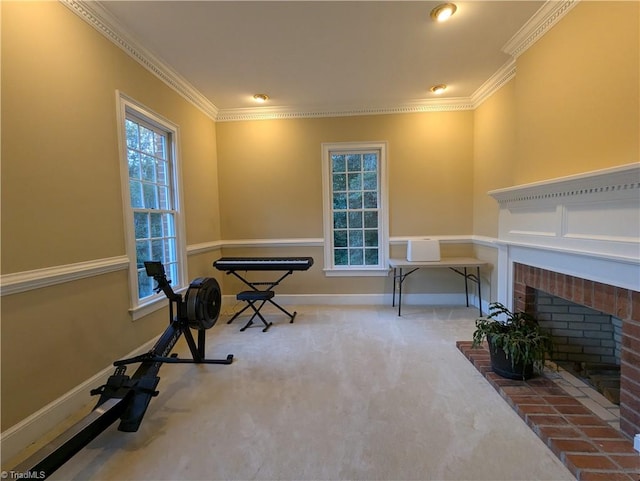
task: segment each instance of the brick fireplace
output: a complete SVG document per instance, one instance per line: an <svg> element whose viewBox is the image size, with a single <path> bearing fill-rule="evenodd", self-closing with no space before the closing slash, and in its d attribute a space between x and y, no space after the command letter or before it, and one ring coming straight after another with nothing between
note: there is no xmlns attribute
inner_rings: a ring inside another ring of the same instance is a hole
<svg viewBox="0 0 640 481"><path fill-rule="evenodd" d="M640 164L634 163L613 168L496 190L488 193L499 203L498 248L498 301L513 309L533 312L527 303L533 300L536 290L613 316L623 321L618 350L620 357L620 394L621 428L627 437L640 433Z"/></svg>
<svg viewBox="0 0 640 481"><path fill-rule="evenodd" d="M622 320L622 336L620 362L621 369L620 388L620 426L622 431L630 437L640 432L640 293L627 288L622 288L519 263L514 263L513 306L517 310L530 312L535 289L536 289L607 314L613 315Z"/></svg>

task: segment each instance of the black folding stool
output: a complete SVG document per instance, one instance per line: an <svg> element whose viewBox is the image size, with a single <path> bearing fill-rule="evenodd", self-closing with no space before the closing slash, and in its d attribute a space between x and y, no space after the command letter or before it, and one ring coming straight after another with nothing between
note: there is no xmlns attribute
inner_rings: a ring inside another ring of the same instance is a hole
<svg viewBox="0 0 640 481"><path fill-rule="evenodd" d="M254 313L247 323L239 331L243 331L253 324L253 319L257 316L260 318L265 326L262 331L266 332L272 324L271 322L267 322L260 312L263 306L274 297L275 292L271 290L262 291L254 290L249 290L247 291L242 291L236 295L237 300L247 302L247 306L233 316L227 323L229 324L245 310L250 307L254 312ZM260 302L258 307L254 304Z"/></svg>

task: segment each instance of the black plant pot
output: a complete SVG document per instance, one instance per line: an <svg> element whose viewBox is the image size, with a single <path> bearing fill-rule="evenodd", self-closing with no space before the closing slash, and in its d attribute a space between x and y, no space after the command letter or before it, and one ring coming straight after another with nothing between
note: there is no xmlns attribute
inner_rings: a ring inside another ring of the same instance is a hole
<svg viewBox="0 0 640 481"><path fill-rule="evenodd" d="M512 364L512 360L507 358L506 354L502 348L494 348L489 340L487 338L489 348L492 370L499 375L508 379L525 380L534 376L534 370L533 363L525 364L522 362Z"/></svg>

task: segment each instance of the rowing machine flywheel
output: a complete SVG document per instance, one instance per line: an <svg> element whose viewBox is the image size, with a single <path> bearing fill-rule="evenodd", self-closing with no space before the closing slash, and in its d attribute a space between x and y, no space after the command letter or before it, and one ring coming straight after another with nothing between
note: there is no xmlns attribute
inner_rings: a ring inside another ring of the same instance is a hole
<svg viewBox="0 0 640 481"><path fill-rule="evenodd" d="M203 330L211 328L216 322L220 312L221 306L221 291L218 282L213 278L196 278L191 283L185 294L185 299L187 310L187 317L189 325L192 329Z"/></svg>

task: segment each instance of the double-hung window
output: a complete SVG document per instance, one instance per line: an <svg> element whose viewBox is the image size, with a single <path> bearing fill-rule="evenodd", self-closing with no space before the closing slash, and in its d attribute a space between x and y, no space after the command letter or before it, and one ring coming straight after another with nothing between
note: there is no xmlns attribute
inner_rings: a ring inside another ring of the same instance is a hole
<svg viewBox="0 0 640 481"><path fill-rule="evenodd" d="M165 296L154 292L154 280L146 275L144 261L161 261L175 290L185 285L185 258L184 239L180 208L180 197L177 162L177 127L171 123L128 99L120 94L121 133L123 196L124 200L127 238L127 251L130 261L130 284L134 318L146 313L144 307Z"/></svg>
<svg viewBox="0 0 640 481"><path fill-rule="evenodd" d="M330 275L386 275L388 271L388 220L386 167L387 147L386 142L365 142L361 143L322 144L324 207L325 271Z"/></svg>

